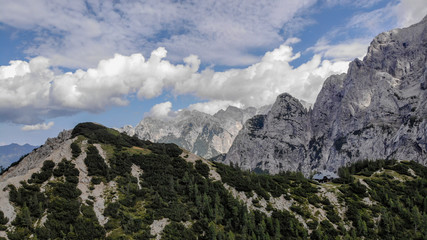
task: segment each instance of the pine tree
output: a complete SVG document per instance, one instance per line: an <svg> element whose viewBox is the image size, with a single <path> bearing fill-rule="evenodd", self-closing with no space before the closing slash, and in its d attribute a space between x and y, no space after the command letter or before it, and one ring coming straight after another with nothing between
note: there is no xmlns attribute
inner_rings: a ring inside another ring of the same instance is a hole
<svg viewBox="0 0 427 240"><path fill-rule="evenodd" d="M422 215L421 215L417 206L414 206L412 209L412 214L411 214L413 219L414 227L414 231L416 235L417 233L419 225L420 226L422 219Z"/></svg>
<svg viewBox="0 0 427 240"><path fill-rule="evenodd" d="M210 222L209 225L209 230L208 235L209 239L214 240L218 239L217 238L217 233L215 224L212 222Z"/></svg>
<svg viewBox="0 0 427 240"><path fill-rule="evenodd" d="M8 218L4 216L4 212L0 210L0 225L4 225L8 223L9 219Z"/></svg>
<svg viewBox="0 0 427 240"><path fill-rule="evenodd" d="M281 239L281 234L280 223L278 219L275 219L275 230L274 239L277 240Z"/></svg>
<svg viewBox="0 0 427 240"><path fill-rule="evenodd" d="M32 229L32 221L29 209L26 205L25 203L22 209L21 208L22 222L23 226L29 228L27 229Z"/></svg>
<svg viewBox="0 0 427 240"><path fill-rule="evenodd" d="M230 230L227 234L227 239L230 240L235 240L235 236L233 232Z"/></svg>

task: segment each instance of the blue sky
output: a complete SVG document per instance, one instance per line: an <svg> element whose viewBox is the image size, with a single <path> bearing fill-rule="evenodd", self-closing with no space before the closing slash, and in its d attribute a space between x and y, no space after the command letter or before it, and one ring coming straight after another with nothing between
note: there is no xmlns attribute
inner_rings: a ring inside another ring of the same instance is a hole
<svg viewBox="0 0 427 240"><path fill-rule="evenodd" d="M426 0L368 0L352 1L348 0L250 1L209 0L196 2L192 1L138 1L124 0L112 1L86 0L64 1L30 0L11 1L0 0L0 105L0 145L12 143L43 144L47 137L55 137L62 129L70 129L79 122L88 121L98 122L110 127L120 127L128 124L135 125L145 116L165 117L180 109L187 108L212 113L231 105L240 107L259 106L273 103L278 93L287 92L300 99L313 103L326 77L346 71L349 61L363 57L372 38L382 32L398 27L406 27L422 19L427 13Z"/></svg>

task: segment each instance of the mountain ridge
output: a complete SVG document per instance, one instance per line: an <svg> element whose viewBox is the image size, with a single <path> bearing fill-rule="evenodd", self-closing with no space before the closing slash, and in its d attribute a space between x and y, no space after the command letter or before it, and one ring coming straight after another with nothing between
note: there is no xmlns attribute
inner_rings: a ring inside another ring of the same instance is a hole
<svg viewBox="0 0 427 240"><path fill-rule="evenodd" d="M131 136L136 135L141 139L149 140L154 142L165 143L174 143L192 152L205 158L210 158L228 152L228 150L245 121L257 113L265 113L269 110L270 106L265 106L258 109L251 107L245 109L241 109L230 105L226 110L220 110L213 115L193 110L184 109L176 113L176 116L165 118L163 119L149 116L144 118L136 127L126 126L118 130L124 132Z"/></svg>
<svg viewBox="0 0 427 240"><path fill-rule="evenodd" d="M360 238L377 239L397 238L418 239L427 236L427 204L425 182L427 178L427 168L413 162L399 162L390 160L368 161L359 162L339 171L340 178L332 183L320 183L306 178L300 173L283 173L276 175L257 174L219 163L212 163L172 144L160 144L138 139L94 123L80 123L73 130L61 132L57 138L50 139L41 147L31 153L0 176L0 238L13 240L28 239L165 239L321 239L339 238L350 239Z"/></svg>
<svg viewBox="0 0 427 240"><path fill-rule="evenodd" d="M301 171L308 176L312 171L323 170L336 171L341 166L363 159L391 159L414 160L425 165L427 157L427 93L426 89L427 73L427 17L420 22L404 29L396 29L380 34L373 40L363 61L357 59L351 62L347 74L335 75L326 79L312 110L307 111L289 94L280 94L268 115L256 116L247 122L234 141L224 161L227 164L233 163L247 169L277 173L281 171Z"/></svg>

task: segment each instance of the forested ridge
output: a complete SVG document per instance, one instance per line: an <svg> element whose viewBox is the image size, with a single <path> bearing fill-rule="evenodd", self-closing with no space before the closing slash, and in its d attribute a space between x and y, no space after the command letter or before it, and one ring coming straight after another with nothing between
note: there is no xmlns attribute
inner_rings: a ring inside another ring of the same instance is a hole
<svg viewBox="0 0 427 240"><path fill-rule="evenodd" d="M286 172L275 175L257 174L231 166L199 160L194 161L174 144L158 144L140 140L93 123L83 123L76 126L72 133L73 142L70 146L73 158L56 161L44 161L42 169L18 187L9 184L6 190L18 215L11 222L0 211L0 230L7 230L8 239L155 239L157 234L163 239L329 239L427 239L427 168L414 162L387 160L364 161L339 169L339 179L321 184L305 177L300 173ZM100 221L98 200L93 191L101 186L113 186L103 190L103 203L102 214L106 221ZM79 189L80 179L84 173L91 179L87 186L90 191L89 196L83 201L83 192ZM80 172L76 165L80 157L84 163L88 173ZM154 230L162 221L166 225L158 231ZM101 145L105 159L96 147ZM213 170L220 175L216 178L212 175ZM136 168L142 170L135 175Z"/></svg>

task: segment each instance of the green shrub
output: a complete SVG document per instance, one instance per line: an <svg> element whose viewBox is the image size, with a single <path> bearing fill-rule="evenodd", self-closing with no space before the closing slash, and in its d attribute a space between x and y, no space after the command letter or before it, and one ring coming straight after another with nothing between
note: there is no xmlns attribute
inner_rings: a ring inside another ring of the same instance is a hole
<svg viewBox="0 0 427 240"><path fill-rule="evenodd" d="M4 212L0 210L0 225L4 225L8 223L9 219L8 218L4 216Z"/></svg>
<svg viewBox="0 0 427 240"><path fill-rule="evenodd" d="M70 161L69 161L64 158L53 171L53 175L56 177L66 176L73 176L78 177L79 175L79 170L75 168L75 164Z"/></svg>
<svg viewBox="0 0 427 240"><path fill-rule="evenodd" d="M194 232L189 229L188 229L181 223L172 222L172 223L167 225L164 230L162 235L162 239L168 240L183 239L190 240L194 239L194 240L198 239Z"/></svg>
<svg viewBox="0 0 427 240"><path fill-rule="evenodd" d="M310 220L312 221L307 221L307 226L310 227L308 228L312 230L316 229L319 224L318 225L318 221L314 220Z"/></svg>
<svg viewBox="0 0 427 240"><path fill-rule="evenodd" d="M89 176L103 176L107 178L108 178L109 174L109 169L104 159L100 156L98 151L96 147L92 145L90 145L87 150L87 156L84 160L84 162L87 167Z"/></svg>
<svg viewBox="0 0 427 240"><path fill-rule="evenodd" d="M27 239L31 232L29 229L25 228L18 227L15 231L11 232L8 232L7 235L9 240L20 240Z"/></svg>
<svg viewBox="0 0 427 240"><path fill-rule="evenodd" d="M195 164L195 169L196 167L197 172L206 178L210 177L209 176L209 172L210 170L208 165L204 163L200 160L197 160Z"/></svg>
<svg viewBox="0 0 427 240"><path fill-rule="evenodd" d="M120 206L120 204L116 202L115 202L108 204L104 211L104 215L106 216L110 216L114 218L118 218L118 213Z"/></svg>
<svg viewBox="0 0 427 240"><path fill-rule="evenodd" d="M100 177L98 177L94 176L93 178L92 176L91 183L95 185L102 183L100 182L102 182L102 178Z"/></svg>
<svg viewBox="0 0 427 240"><path fill-rule="evenodd" d="M81 149L79 145L77 143L73 142L72 142L70 146L72 151L72 156L73 158L77 158L81 153Z"/></svg>
<svg viewBox="0 0 427 240"><path fill-rule="evenodd" d="M43 162L43 165L40 172L37 173L33 173L30 180L29 179L29 183L35 183L39 184L43 183L49 179L52 175L53 171L52 171L55 166L55 164L54 162L50 160L47 160Z"/></svg>

